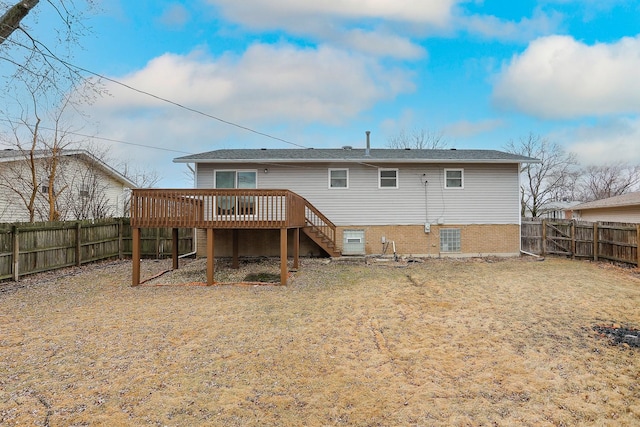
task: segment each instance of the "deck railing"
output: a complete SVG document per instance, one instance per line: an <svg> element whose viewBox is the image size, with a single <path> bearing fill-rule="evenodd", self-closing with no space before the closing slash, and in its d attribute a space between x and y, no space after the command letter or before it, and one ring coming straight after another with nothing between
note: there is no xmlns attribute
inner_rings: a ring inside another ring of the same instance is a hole
<svg viewBox="0 0 640 427"><path fill-rule="evenodd" d="M134 189L132 193L131 208L131 226L136 227L214 228L289 228L305 226L305 211L306 199L288 190L222 189Z"/></svg>

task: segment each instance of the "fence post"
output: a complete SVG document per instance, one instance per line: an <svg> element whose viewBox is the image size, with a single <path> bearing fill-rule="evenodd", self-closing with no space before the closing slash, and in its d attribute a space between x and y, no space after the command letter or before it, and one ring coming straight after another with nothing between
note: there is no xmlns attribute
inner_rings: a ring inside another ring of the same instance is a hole
<svg viewBox="0 0 640 427"><path fill-rule="evenodd" d="M76 266L80 268L82 260L81 251L81 223L79 220L76 224Z"/></svg>
<svg viewBox="0 0 640 427"><path fill-rule="evenodd" d="M640 224L638 224L637 227L637 243L636 247L637 257L637 267L640 268Z"/></svg>
<svg viewBox="0 0 640 427"><path fill-rule="evenodd" d="M594 222L593 227L593 257L594 261L598 261L599 236L598 222Z"/></svg>
<svg viewBox="0 0 640 427"><path fill-rule="evenodd" d="M571 241L571 255L572 259L575 259L576 251L576 221L572 220L570 227Z"/></svg>
<svg viewBox="0 0 640 427"><path fill-rule="evenodd" d="M546 248L547 232L546 219L543 219L542 222L542 254L540 255L545 256L546 254Z"/></svg>
<svg viewBox="0 0 640 427"><path fill-rule="evenodd" d="M19 231L18 226L14 226L12 230L13 250L13 278L16 283L19 279L19 255L20 251L19 244Z"/></svg>
<svg viewBox="0 0 640 427"><path fill-rule="evenodd" d="M156 259L160 259L160 242L161 230L160 228L156 228L156 244L155 242L156 248Z"/></svg>

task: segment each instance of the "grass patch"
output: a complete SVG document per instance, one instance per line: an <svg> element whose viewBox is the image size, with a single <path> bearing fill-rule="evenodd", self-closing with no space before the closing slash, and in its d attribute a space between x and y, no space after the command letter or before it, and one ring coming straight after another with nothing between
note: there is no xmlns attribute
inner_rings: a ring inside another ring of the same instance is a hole
<svg viewBox="0 0 640 427"><path fill-rule="evenodd" d="M640 281L632 272L599 264L550 258L543 262L512 260L495 262L435 260L399 268L395 265L329 265L305 259L290 286L218 287L130 287L130 263L118 263L0 293L0 424L10 426L33 425L213 425L236 426L290 425L436 425L638 425L640 419L640 354L636 348L614 346L596 336L593 324L619 324L636 328L640 325ZM164 263L143 262L143 276L168 268Z"/></svg>

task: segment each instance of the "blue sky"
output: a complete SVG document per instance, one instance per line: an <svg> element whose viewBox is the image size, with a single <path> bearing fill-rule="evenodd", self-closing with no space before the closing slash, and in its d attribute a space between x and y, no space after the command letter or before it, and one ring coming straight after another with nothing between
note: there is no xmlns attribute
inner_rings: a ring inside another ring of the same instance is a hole
<svg viewBox="0 0 640 427"><path fill-rule="evenodd" d="M74 64L208 114L289 141L294 145L251 133L107 82L108 94L85 109L88 116L83 133L192 154L222 148L272 148L364 146L366 129L372 131L372 147L382 148L396 134L422 129L443 135L451 148L502 149L508 142L534 133L547 137L577 155L584 165L624 161L640 165L640 1L620 0L484 0L335 0L315 1L289 0L141 0L137 1L109 0L90 21L94 34L83 40L84 50L75 53ZM160 173L162 187L188 186L180 165L171 163L180 153L117 143L108 143L114 158L128 158ZM27 19L50 19L46 2L41 2L39 14Z"/></svg>

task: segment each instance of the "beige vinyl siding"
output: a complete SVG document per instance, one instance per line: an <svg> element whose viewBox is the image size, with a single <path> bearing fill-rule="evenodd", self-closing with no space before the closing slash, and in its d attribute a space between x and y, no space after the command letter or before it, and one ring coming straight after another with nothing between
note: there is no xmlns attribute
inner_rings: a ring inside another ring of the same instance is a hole
<svg viewBox="0 0 640 427"><path fill-rule="evenodd" d="M584 221L599 222L597 221L606 222L638 223L640 223L640 206L628 206L626 207L615 207L592 209L587 209L576 212L578 219Z"/></svg>
<svg viewBox="0 0 640 427"><path fill-rule="evenodd" d="M326 163L322 164L269 165L249 164L223 164L217 165L197 164L197 188L212 188L214 169L254 169L258 171L257 188L289 189L305 197L337 225L363 224L376 225L405 225L429 223L454 224L519 224L519 212L518 164L470 165L457 164L407 165L390 163L379 166L385 169L398 168L398 188L379 188L378 168L361 164ZM349 168L349 189L330 189L327 185L329 168ZM445 169L464 169L464 189L444 189L444 173ZM426 189L422 182L424 174L428 182ZM268 167L268 173L263 172Z"/></svg>

